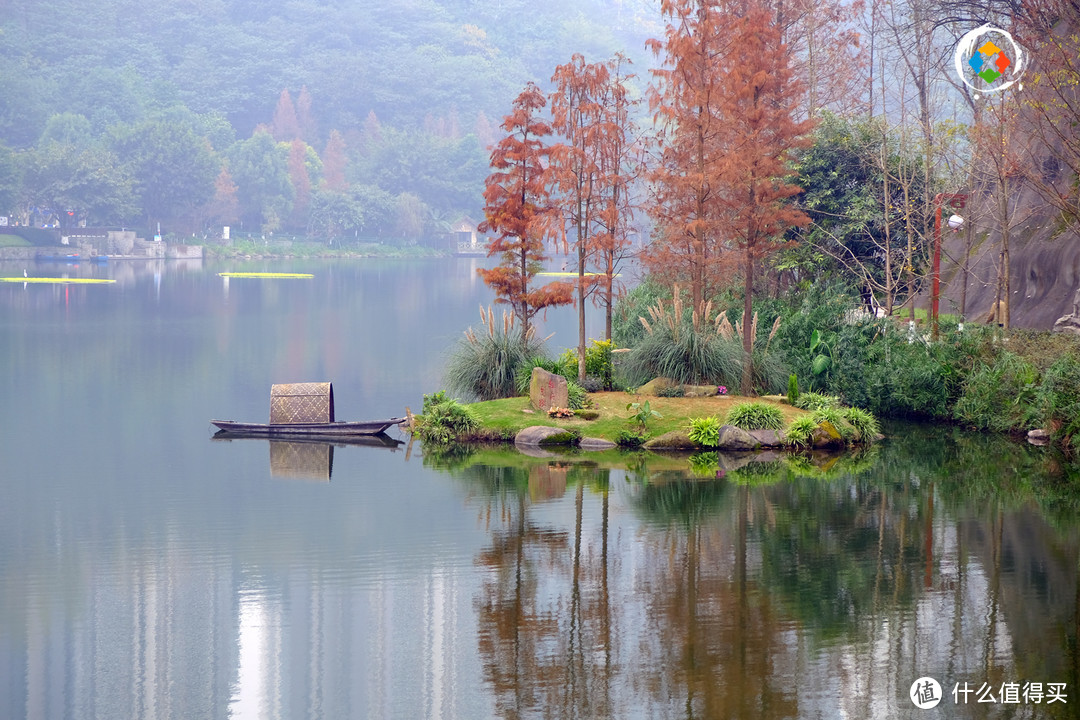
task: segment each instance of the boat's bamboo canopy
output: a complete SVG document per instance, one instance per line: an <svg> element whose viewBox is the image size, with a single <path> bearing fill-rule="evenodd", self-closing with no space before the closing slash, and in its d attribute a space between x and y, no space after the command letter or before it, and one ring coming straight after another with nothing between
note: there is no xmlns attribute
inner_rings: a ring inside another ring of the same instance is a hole
<svg viewBox="0 0 1080 720"><path fill-rule="evenodd" d="M311 382L307 383L272 384L270 412L270 424L322 423L335 421L332 382Z"/></svg>

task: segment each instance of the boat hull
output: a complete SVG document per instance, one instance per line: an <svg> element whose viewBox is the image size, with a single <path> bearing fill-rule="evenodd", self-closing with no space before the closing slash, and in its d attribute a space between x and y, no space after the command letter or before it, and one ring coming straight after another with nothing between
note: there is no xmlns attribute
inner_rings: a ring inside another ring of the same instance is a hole
<svg viewBox="0 0 1080 720"><path fill-rule="evenodd" d="M231 434L262 437L281 438L316 437L328 438L366 436L376 435L384 432L392 426L405 422L405 418L391 418L387 420L343 422L273 424L262 424L212 420L212 424L221 430Z"/></svg>

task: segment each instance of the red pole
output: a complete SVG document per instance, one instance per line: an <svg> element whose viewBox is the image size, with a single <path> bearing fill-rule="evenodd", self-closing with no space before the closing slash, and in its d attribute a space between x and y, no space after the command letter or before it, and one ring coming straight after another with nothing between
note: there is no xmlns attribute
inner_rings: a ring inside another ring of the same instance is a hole
<svg viewBox="0 0 1080 720"><path fill-rule="evenodd" d="M939 193L934 198L935 211L934 234L934 256L933 260L931 313L932 333L932 338L936 340L938 336L938 323L940 276L941 232L942 201L943 195Z"/></svg>

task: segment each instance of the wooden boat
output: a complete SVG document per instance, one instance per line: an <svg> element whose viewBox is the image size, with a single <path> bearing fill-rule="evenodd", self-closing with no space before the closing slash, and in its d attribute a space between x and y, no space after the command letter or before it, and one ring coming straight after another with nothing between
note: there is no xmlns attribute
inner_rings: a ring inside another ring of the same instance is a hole
<svg viewBox="0 0 1080 720"><path fill-rule="evenodd" d="M406 418L391 418L386 420L318 423L258 424L233 421L211 420L213 425L230 434L264 437L304 437L313 436L333 440L340 437L377 435L384 432L392 426L405 422Z"/></svg>
<svg viewBox="0 0 1080 720"><path fill-rule="evenodd" d="M281 438L318 437L329 439L377 435L386 431L391 426L405 422L405 418L393 418L369 421L335 421L332 382L319 383L304 383L276 384L272 386L270 422L266 424L219 420L211 420L212 424L223 431L240 436Z"/></svg>

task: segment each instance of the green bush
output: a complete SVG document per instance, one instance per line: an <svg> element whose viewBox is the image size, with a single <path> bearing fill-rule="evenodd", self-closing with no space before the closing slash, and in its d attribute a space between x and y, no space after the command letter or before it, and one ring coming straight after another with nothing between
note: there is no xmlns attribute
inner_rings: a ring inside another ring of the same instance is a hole
<svg viewBox="0 0 1080 720"><path fill-rule="evenodd" d="M788 390L787 397L790 404L794 405L798 402L800 395L798 385L797 375L793 373L789 377Z"/></svg>
<svg viewBox="0 0 1080 720"><path fill-rule="evenodd" d="M576 410L582 409L588 406L588 394L582 386L571 380L567 380L568 394L568 398L569 408Z"/></svg>
<svg viewBox="0 0 1080 720"><path fill-rule="evenodd" d="M471 327L452 352L446 367L446 384L451 390L464 396L483 401L516 396L518 392L518 373L520 367L532 361L542 351L542 343L536 340L532 327L526 337L514 329L513 323L505 314L502 326L495 324L493 312L484 317L484 331L474 332Z"/></svg>
<svg viewBox="0 0 1080 720"><path fill-rule="evenodd" d="M664 286L647 276L643 282L628 292L617 301L613 312L612 337L619 347L633 347L639 344L647 333L639 321L639 317L649 317L648 308L661 298L671 299L671 288Z"/></svg>
<svg viewBox="0 0 1080 720"><path fill-rule="evenodd" d="M647 437L643 432L637 432L624 429L618 432L615 439L616 444L621 447L628 448L639 448L646 441Z"/></svg>
<svg viewBox="0 0 1080 720"><path fill-rule="evenodd" d="M474 431L479 425L479 421L472 410L455 399L449 398L443 390L431 395L423 395L423 414L418 420L416 431L423 441L435 444L446 444L457 438L460 434Z"/></svg>
<svg viewBox="0 0 1080 720"><path fill-rule="evenodd" d="M1001 432L1016 429L1029 429L1040 424L1037 411L1032 413L1039 377L1038 369L1027 360L1009 351L1004 351L991 363L983 363L963 382L963 391L954 409L956 419L977 428Z"/></svg>
<svg viewBox="0 0 1080 720"><path fill-rule="evenodd" d="M799 395L794 403L795 407L805 410L812 411L824 408L836 408L840 406L840 402L838 397L823 394L815 392L806 392Z"/></svg>
<svg viewBox="0 0 1080 720"><path fill-rule="evenodd" d="M869 412L859 408L849 407L842 410L843 418L854 429L857 440L864 441L875 438L880 433L880 429L877 419Z"/></svg>
<svg viewBox="0 0 1080 720"><path fill-rule="evenodd" d="M778 406L762 402L746 402L734 405L729 410L726 417L726 423L740 428L744 430L753 430L764 429L781 430L784 426L783 414Z"/></svg>
<svg viewBox="0 0 1080 720"><path fill-rule="evenodd" d="M690 440L704 447L714 447L718 446L719 440L719 431L721 424L718 418L710 416L701 418L692 418L689 423L689 427L688 436Z"/></svg>
<svg viewBox="0 0 1080 720"><path fill-rule="evenodd" d="M1080 359L1072 353L1058 358L1045 372L1041 383L1035 394L1033 403L1042 425L1047 426L1051 429L1055 440L1071 445L1074 450L1080 450Z"/></svg>
<svg viewBox="0 0 1080 720"><path fill-rule="evenodd" d="M787 427L785 431L785 438L787 443L794 446L807 447L810 445L813 434L819 425L812 416L807 415L803 415L794 419Z"/></svg>

